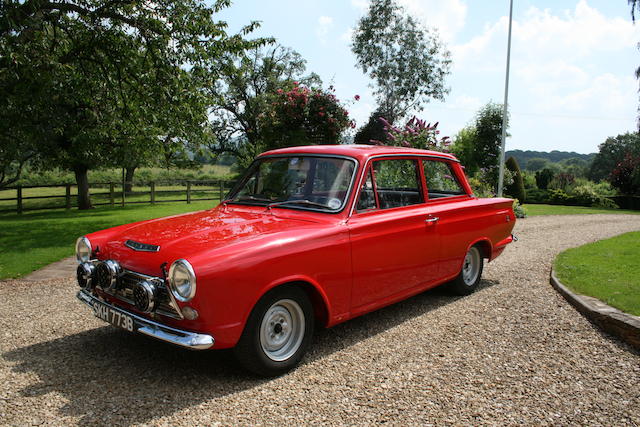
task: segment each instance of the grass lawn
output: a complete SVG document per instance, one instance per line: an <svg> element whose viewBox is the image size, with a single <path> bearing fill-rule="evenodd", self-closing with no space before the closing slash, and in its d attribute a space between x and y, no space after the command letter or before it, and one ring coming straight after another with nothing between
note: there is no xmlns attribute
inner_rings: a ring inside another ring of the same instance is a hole
<svg viewBox="0 0 640 427"><path fill-rule="evenodd" d="M74 247L77 237L95 231L132 222L210 208L216 205L218 201L203 201L190 203L176 203L149 205L145 204L122 207L103 207L88 211L68 210L55 210L27 212L21 215L13 214L0 215L0 279L21 277L41 267L74 254Z"/></svg>
<svg viewBox="0 0 640 427"><path fill-rule="evenodd" d="M640 316L640 250L640 232L631 232L609 239L596 242L562 252L555 261L555 267L556 273L561 282L577 293L594 297L625 312L635 315Z"/></svg>
<svg viewBox="0 0 640 427"><path fill-rule="evenodd" d="M528 216L551 215L563 215L586 214L640 214L640 211L616 209L595 208L578 206L548 205L546 204L525 204L524 207Z"/></svg>

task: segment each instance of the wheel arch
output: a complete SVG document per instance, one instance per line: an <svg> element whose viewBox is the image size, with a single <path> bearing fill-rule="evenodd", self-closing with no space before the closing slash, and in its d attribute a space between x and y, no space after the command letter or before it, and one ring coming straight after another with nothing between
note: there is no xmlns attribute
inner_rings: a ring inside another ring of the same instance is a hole
<svg viewBox="0 0 640 427"><path fill-rule="evenodd" d="M465 254L469 251L470 248L477 245L480 249L482 257L491 260L492 249L492 245L490 240L486 237L482 237L475 240L470 243L466 249Z"/></svg>
<svg viewBox="0 0 640 427"><path fill-rule="evenodd" d="M301 276L291 276L273 282L266 286L258 297L254 301L249 312L250 313L258 302L267 294L275 289L287 286L292 286L300 288L306 293L310 300L314 311L314 316L317 324L326 327L329 323L331 313L329 300L326 294L320 285L309 277ZM248 318L248 314L245 319L245 323Z"/></svg>

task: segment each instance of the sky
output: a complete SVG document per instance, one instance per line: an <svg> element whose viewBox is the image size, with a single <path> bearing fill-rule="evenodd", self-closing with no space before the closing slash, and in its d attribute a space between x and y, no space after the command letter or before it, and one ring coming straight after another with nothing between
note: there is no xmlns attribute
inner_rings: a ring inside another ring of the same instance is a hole
<svg viewBox="0 0 640 427"><path fill-rule="evenodd" d="M536 0L514 0L509 95L510 127L506 150L569 151L592 154L607 137L637 130L638 86L634 73L640 62L640 23L633 25L626 0ZM472 123L478 110L488 102L502 103L504 96L509 1L421 0L397 0L409 14L430 30L435 31L451 53L453 64L445 83L451 90L444 101L431 101L417 116L433 123L437 121L442 134L454 137L459 130ZM261 27L251 35L275 37L278 43L299 52L307 62L307 70L319 74L326 86L333 84L339 99L343 101L359 127L365 123L376 105L369 79L356 65L356 59L350 49L352 30L367 10L368 0L237 0L218 17L228 23L230 32L236 32L251 21L261 21Z"/></svg>

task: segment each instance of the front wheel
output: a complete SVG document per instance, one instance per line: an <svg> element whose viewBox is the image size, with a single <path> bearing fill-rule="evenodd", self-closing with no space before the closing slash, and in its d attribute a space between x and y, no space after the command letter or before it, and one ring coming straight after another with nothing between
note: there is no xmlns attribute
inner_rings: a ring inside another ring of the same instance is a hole
<svg viewBox="0 0 640 427"><path fill-rule="evenodd" d="M463 262L461 271L457 277L451 282L451 287L454 292L459 295L467 295L475 291L480 282L483 269L483 258L480 249L476 246L472 246L466 254Z"/></svg>
<svg viewBox="0 0 640 427"><path fill-rule="evenodd" d="M257 303L250 315L242 335L234 350L235 355L240 364L247 369L261 376L273 376L283 374L297 365L307 350L313 337L314 323L313 308L307 295L302 289L288 286L270 291Z"/></svg>

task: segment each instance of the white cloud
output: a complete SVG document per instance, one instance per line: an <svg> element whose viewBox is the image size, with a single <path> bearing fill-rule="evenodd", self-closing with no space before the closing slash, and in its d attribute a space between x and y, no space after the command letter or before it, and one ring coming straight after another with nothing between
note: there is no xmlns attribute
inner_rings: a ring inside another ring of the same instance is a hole
<svg viewBox="0 0 640 427"><path fill-rule="evenodd" d="M318 25L316 29L316 34L318 38L322 44L327 44L327 36L331 27L333 26L333 18L329 16L320 16L318 19Z"/></svg>
<svg viewBox="0 0 640 427"><path fill-rule="evenodd" d="M410 16L415 18L424 25L430 28L436 28L444 41L450 43L454 41L457 33L464 28L467 12L467 5L461 0L399 0L398 3L404 7Z"/></svg>
<svg viewBox="0 0 640 427"><path fill-rule="evenodd" d="M467 11L467 7L463 0L398 0L398 4L402 6L407 12L411 16L427 27L436 29L443 40L448 43L453 42L457 33L464 27ZM351 0L352 7L358 10L362 13L366 12L369 6L369 0Z"/></svg>

